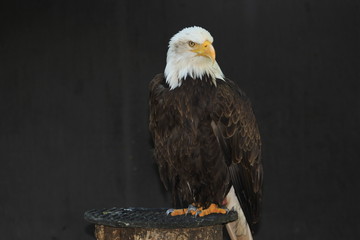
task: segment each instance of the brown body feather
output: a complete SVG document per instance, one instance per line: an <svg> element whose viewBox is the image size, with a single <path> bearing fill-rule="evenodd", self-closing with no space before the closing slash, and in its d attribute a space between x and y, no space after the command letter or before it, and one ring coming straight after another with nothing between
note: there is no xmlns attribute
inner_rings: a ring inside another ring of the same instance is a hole
<svg viewBox="0 0 360 240"><path fill-rule="evenodd" d="M163 74L157 74L150 83L150 97L149 101L150 111L150 119L149 126L154 142L154 156L158 165L160 176L166 188L172 191L174 203L188 204L193 203L207 207L211 202L221 205L232 184L245 215L251 229L259 222L262 193L262 167L260 159L261 151L261 142L259 132L250 102L245 95L231 80L216 80L216 87L210 79L204 78L202 80L187 78L180 87L170 90L165 81Z"/></svg>

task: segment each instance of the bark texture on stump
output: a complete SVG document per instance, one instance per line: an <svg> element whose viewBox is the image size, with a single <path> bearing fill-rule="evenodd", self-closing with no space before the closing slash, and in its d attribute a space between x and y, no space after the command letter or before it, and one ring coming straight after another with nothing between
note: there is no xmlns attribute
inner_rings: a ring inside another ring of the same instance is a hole
<svg viewBox="0 0 360 240"><path fill-rule="evenodd" d="M176 228L172 229L150 228L133 228L129 227L125 228L117 227L113 227L102 225L95 225L95 235L97 240L221 240L223 236L222 229L222 225L218 225L202 227L192 228Z"/></svg>

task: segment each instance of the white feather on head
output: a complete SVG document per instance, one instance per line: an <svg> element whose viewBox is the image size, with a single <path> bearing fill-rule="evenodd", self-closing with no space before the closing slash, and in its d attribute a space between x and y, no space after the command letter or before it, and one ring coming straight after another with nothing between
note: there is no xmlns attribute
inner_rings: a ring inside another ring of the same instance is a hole
<svg viewBox="0 0 360 240"><path fill-rule="evenodd" d="M208 31L200 27L195 26L186 28L180 31L171 38L169 44L169 48L167 54L167 62L164 74L165 74L166 81L169 85L171 90L181 86L183 80L188 76L195 78L202 79L203 76L208 75L212 80L216 86L216 79L220 79L224 80L224 76L219 66L215 60L214 62L209 58L201 56L190 50L192 50L188 43L191 41L198 44L202 44L206 41L213 42L213 38Z"/></svg>

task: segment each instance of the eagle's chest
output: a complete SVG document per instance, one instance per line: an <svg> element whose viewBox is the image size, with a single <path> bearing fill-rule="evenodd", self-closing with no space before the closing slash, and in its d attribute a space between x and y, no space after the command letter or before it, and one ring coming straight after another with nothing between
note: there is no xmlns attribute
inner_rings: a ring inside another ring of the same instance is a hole
<svg viewBox="0 0 360 240"><path fill-rule="evenodd" d="M211 120L209 119L214 107L214 101L216 92L216 88L212 85L210 85L207 81L201 80L185 80L182 85L173 91L173 102L169 105L172 109L171 114L173 114L176 120L180 124L185 121L189 121L193 123L197 123Z"/></svg>

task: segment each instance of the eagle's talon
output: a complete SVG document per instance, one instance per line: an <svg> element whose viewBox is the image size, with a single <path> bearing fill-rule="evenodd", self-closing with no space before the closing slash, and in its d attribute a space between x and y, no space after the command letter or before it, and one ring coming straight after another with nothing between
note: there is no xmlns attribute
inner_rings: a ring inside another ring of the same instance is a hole
<svg viewBox="0 0 360 240"><path fill-rule="evenodd" d="M166 215L168 215L172 213L172 211L173 213L175 209L169 209L166 211Z"/></svg>
<svg viewBox="0 0 360 240"><path fill-rule="evenodd" d="M225 207L219 207L219 209L222 209L226 211L224 214L228 214L231 210L228 208L224 206Z"/></svg>
<svg viewBox="0 0 360 240"><path fill-rule="evenodd" d="M229 214L232 210L233 212L233 209L229 209L225 207L225 208L222 209L226 210L226 214Z"/></svg>
<svg viewBox="0 0 360 240"><path fill-rule="evenodd" d="M185 214L186 216L189 212L190 213L193 215L195 215L193 213L197 211L198 210L194 205L190 204L187 209Z"/></svg>
<svg viewBox="0 0 360 240"><path fill-rule="evenodd" d="M186 214L187 209L168 209L166 212L167 215L175 216L184 215Z"/></svg>
<svg viewBox="0 0 360 240"><path fill-rule="evenodd" d="M234 205L230 210L227 208L226 207L227 213L225 214L229 214L229 212L234 211L235 211Z"/></svg>
<svg viewBox="0 0 360 240"><path fill-rule="evenodd" d="M200 214L203 212L200 210L198 211L196 211L195 215L194 213L194 218L198 217L199 215L202 216Z"/></svg>
<svg viewBox="0 0 360 240"><path fill-rule="evenodd" d="M205 216L213 213L226 214L228 213L228 210L223 208L218 207L218 205L214 204L210 204L210 206L206 209L202 210L198 215L201 217L204 217Z"/></svg>

